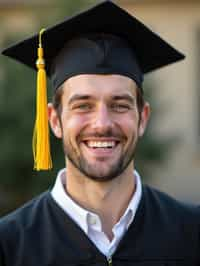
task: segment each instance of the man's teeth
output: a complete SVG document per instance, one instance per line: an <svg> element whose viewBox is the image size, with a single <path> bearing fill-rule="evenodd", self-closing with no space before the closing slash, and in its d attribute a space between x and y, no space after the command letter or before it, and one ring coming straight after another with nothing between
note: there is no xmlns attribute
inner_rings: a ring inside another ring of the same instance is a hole
<svg viewBox="0 0 200 266"><path fill-rule="evenodd" d="M116 142L114 141L88 141L87 144L88 147L93 148L113 148L116 144Z"/></svg>

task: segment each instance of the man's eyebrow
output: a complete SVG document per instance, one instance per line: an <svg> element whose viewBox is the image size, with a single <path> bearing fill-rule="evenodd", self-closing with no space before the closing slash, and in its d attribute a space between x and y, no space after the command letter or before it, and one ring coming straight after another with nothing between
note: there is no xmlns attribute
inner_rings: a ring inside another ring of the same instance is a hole
<svg viewBox="0 0 200 266"><path fill-rule="evenodd" d="M90 95L76 94L74 95L69 99L68 104L71 104L75 101L86 100L94 98Z"/></svg>
<svg viewBox="0 0 200 266"><path fill-rule="evenodd" d="M87 100L95 99L94 98L94 97L90 95L84 94L75 94L69 99L68 103L69 105L76 101ZM122 94L118 95L114 95L110 98L113 100L125 100L132 104L136 103L135 102L135 97L128 94Z"/></svg>
<svg viewBox="0 0 200 266"><path fill-rule="evenodd" d="M112 99L115 100L125 100L131 103L131 104L135 103L135 99L137 98L128 94L119 94L121 95L116 95L112 96Z"/></svg>

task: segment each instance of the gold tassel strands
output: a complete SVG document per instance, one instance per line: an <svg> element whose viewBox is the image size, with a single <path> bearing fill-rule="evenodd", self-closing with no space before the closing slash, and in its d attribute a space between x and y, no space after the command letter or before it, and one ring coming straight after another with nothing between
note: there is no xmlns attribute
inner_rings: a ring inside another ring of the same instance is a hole
<svg viewBox="0 0 200 266"><path fill-rule="evenodd" d="M36 64L38 70L37 75L37 88L36 111L36 117L33 135L33 140L32 144L33 148L34 166L34 169L38 170L48 170L52 168L52 162L50 150L49 130L48 121L47 98L47 81L45 67L44 53L42 45L42 35L46 29L42 29L39 34L39 38L38 57Z"/></svg>

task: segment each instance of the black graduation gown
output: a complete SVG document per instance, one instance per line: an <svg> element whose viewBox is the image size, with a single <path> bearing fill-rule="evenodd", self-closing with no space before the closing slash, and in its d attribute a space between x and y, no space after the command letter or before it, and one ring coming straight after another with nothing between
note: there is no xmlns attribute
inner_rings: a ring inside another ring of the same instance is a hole
<svg viewBox="0 0 200 266"><path fill-rule="evenodd" d="M103 266L110 265L105 256L101 253L78 226L69 218L53 199L49 191L34 199L13 213L0 220L0 266L84 266L88 265L99 266ZM192 206L185 205L158 191L147 186L143 186L143 194L135 218L112 257L112 262L109 263L115 266L173 266L180 265L187 266L195 266L200 265L200 208Z"/></svg>

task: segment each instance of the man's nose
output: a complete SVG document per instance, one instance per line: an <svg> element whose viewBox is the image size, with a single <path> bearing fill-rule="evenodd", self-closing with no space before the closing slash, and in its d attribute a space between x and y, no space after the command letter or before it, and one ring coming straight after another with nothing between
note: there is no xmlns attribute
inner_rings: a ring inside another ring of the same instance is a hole
<svg viewBox="0 0 200 266"><path fill-rule="evenodd" d="M107 105L105 104L100 104L97 109L94 115L94 121L92 125L93 128L100 130L107 130L112 127L113 124L112 117L111 113Z"/></svg>

